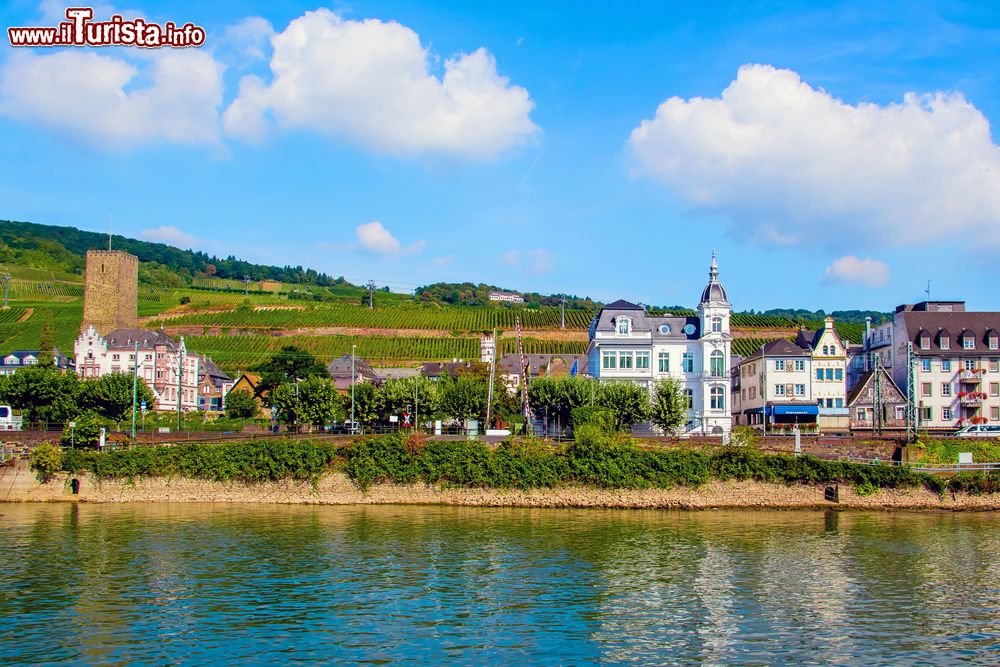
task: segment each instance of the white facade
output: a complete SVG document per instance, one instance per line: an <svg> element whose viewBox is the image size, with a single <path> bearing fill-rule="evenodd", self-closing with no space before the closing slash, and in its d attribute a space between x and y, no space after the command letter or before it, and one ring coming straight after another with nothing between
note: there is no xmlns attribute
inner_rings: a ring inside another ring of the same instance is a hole
<svg viewBox="0 0 1000 667"><path fill-rule="evenodd" d="M492 301L496 301L522 304L525 302L523 297L519 294L510 292L490 291L489 294L489 299Z"/></svg>
<svg viewBox="0 0 1000 667"><path fill-rule="evenodd" d="M916 412L918 429L952 430L976 423L1000 424L1000 312L968 312L961 301L926 302L898 307L891 321L873 328L865 343L867 364L871 367L873 355L877 355L902 391L907 391L907 346L912 343L914 357L913 372L913 402Z"/></svg>
<svg viewBox="0 0 1000 667"><path fill-rule="evenodd" d="M110 332L106 337L100 335L91 325L80 334L74 345L77 362L76 371L83 378L94 378L113 373L132 373L136 363L136 344L138 344L138 376L147 384L154 394L155 402L151 409L163 411L176 411L179 403L180 411L198 410L198 393L199 359L197 355L187 353L183 337L176 343L162 332L152 332L139 329L121 329Z"/></svg>
<svg viewBox="0 0 1000 667"><path fill-rule="evenodd" d="M676 379L689 398L689 422L680 430L687 433L722 434L731 430L731 418L729 369L731 340L730 329L731 307L725 291L719 282L717 265L713 254L709 283L703 293L697 316L649 316L642 306L621 301L610 304L603 309L591 324L588 366L590 375L603 382L626 381L640 384L652 391L656 381L668 378Z"/></svg>

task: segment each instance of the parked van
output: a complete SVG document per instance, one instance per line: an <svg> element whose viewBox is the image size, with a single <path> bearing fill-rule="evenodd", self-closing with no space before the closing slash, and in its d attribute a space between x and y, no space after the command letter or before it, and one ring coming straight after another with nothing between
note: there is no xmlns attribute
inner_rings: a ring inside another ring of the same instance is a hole
<svg viewBox="0 0 1000 667"><path fill-rule="evenodd" d="M22 427L22 416L15 416L11 407L4 405L0 405L0 431L20 431Z"/></svg>
<svg viewBox="0 0 1000 667"><path fill-rule="evenodd" d="M981 424L979 425L971 425L964 427L955 433L955 437L1000 437L1000 424L996 425L992 424Z"/></svg>

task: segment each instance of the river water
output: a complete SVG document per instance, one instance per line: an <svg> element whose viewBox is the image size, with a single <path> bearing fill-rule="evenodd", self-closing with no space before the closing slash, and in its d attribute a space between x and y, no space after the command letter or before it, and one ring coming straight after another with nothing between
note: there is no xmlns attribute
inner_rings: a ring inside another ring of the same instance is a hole
<svg viewBox="0 0 1000 667"><path fill-rule="evenodd" d="M727 511L697 512L466 508L430 506L312 507L308 506L0 504L0 664L107 665L239 665L331 663L570 664L1000 664L1000 517L994 514Z"/></svg>

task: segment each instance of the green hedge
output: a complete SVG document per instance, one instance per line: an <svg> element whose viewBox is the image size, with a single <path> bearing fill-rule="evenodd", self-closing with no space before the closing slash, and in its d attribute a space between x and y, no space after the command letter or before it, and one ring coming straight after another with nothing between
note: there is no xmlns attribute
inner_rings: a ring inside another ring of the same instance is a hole
<svg viewBox="0 0 1000 667"><path fill-rule="evenodd" d="M170 447L142 447L105 453L83 450L64 450L61 459L62 470L73 473L88 471L102 478L133 478L149 476L180 476L217 481L237 480L255 482L288 479L316 479L330 471L342 469L361 489L382 482L444 484L455 486L530 489L575 484L612 489L670 488L677 486L696 487L713 480L752 480L781 483L845 483L866 494L882 488L927 488L940 493L948 489L976 494L1000 491L1000 476L966 474L947 479L888 465L870 465L779 454L765 454L750 448L734 448L713 452L681 448L648 450L639 448L634 441L623 436L603 435L592 429L583 429L577 440L567 446L557 446L530 439L504 441L494 450L477 441L423 441L392 435L360 439L344 447L324 442L298 440L254 441L223 444L187 444Z"/></svg>

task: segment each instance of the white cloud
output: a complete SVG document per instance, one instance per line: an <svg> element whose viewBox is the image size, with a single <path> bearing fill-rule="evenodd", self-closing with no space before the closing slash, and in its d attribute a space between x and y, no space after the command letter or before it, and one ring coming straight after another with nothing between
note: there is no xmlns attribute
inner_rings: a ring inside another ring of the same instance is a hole
<svg viewBox="0 0 1000 667"><path fill-rule="evenodd" d="M373 221L357 226L356 235L361 249L376 255L393 258L403 255L417 254L425 248L427 242L420 240L415 242L406 248L402 248L401 244L381 222Z"/></svg>
<svg viewBox="0 0 1000 667"><path fill-rule="evenodd" d="M546 250L542 249L535 249L528 252L529 260L528 271L531 273L544 273L550 271L552 268L551 254Z"/></svg>
<svg viewBox="0 0 1000 667"><path fill-rule="evenodd" d="M14 52L0 69L0 113L26 123L59 131L82 143L110 149L129 149L139 145L159 143L219 144L218 109L222 100L221 68L208 52L190 49L158 51L154 54L146 54L141 68L125 60L91 51L63 51L40 55L29 52ZM145 85L136 85L137 81L150 81Z"/></svg>
<svg viewBox="0 0 1000 667"><path fill-rule="evenodd" d="M229 26L224 31L222 40L226 48L231 51L235 57L245 60L254 61L264 60L270 51L270 40L276 34L269 20L256 16L245 18L237 23Z"/></svg>
<svg viewBox="0 0 1000 667"><path fill-rule="evenodd" d="M511 250L503 254L500 258L501 263L509 267L516 267L520 262L520 256L519 252L515 250Z"/></svg>
<svg viewBox="0 0 1000 667"><path fill-rule="evenodd" d="M436 257L432 260L435 265L440 267L447 266L453 263L455 259L455 255L450 255L446 256L442 256Z"/></svg>
<svg viewBox="0 0 1000 667"><path fill-rule="evenodd" d="M169 225L164 225L154 228L145 229L139 232L139 237L144 240L163 243L184 249L192 249L198 244L198 240L192 235L184 232L175 226Z"/></svg>
<svg viewBox="0 0 1000 667"><path fill-rule="evenodd" d="M987 119L959 94L906 95L901 103L883 106L867 103L849 105L803 82L795 72L762 65L746 65L719 98L668 99L657 108L655 118L643 121L631 134L629 144L641 173L651 175L697 206L729 217L735 234L761 243L786 245L817 244L840 248L865 237L889 244L909 244L964 234L978 243L1000 244L1000 148L992 142Z"/></svg>
<svg viewBox="0 0 1000 667"><path fill-rule="evenodd" d="M890 272L888 265L884 262L869 258L861 259L853 255L848 255L835 260L826 268L823 278L823 282L833 284L858 283L874 287L880 287L885 285L889 282Z"/></svg>
<svg viewBox="0 0 1000 667"><path fill-rule="evenodd" d="M527 251L523 254L516 250L511 250L500 256L500 262L505 266L511 268L517 268L521 267L525 272L535 274L549 272L552 268L551 252L541 248L535 248Z"/></svg>
<svg viewBox="0 0 1000 667"><path fill-rule="evenodd" d="M498 75L494 58L483 48L447 59L440 79L429 69L432 58L414 31L396 22L373 19L345 20L325 8L305 13L272 39L271 83L252 75L241 79L238 96L226 110L222 118L227 134L258 141L268 133L271 115L281 128L312 130L336 139L345 138L378 151L394 154L434 152L487 159L534 136L539 131L528 115L534 106L527 91Z"/></svg>

